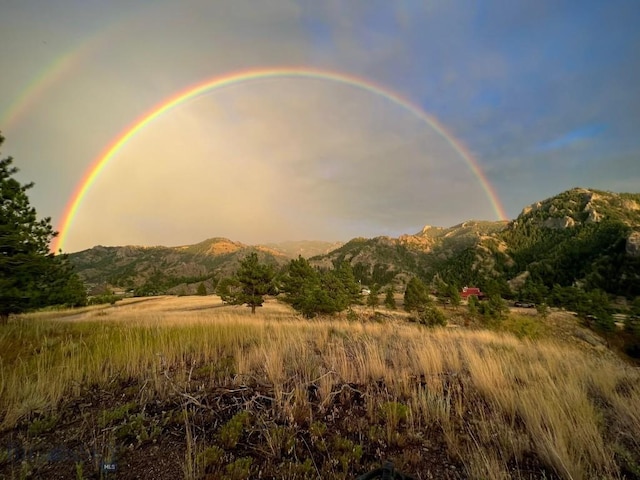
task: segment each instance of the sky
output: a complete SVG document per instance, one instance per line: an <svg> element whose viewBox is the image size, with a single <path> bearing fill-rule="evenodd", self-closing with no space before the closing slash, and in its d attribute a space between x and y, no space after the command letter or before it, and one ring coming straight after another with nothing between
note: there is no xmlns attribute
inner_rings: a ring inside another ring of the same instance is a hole
<svg viewBox="0 0 640 480"><path fill-rule="evenodd" d="M0 131L5 138L0 155L13 157L20 181L35 182L29 196L40 217L49 217L61 235L53 246L70 253L99 245L188 245L216 236L251 244L293 240L345 241L351 238L417 233L424 225L451 226L469 220L514 219L525 206L577 186L619 192L640 192L640 3L635 0L524 0L520 1L396 0L260 0L0 0ZM211 85L196 94L187 95L201 85Z"/></svg>

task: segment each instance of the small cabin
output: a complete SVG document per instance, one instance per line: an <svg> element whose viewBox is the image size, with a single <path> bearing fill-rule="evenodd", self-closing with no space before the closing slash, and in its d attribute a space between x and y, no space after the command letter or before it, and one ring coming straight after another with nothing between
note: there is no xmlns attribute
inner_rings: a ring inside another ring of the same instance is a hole
<svg viewBox="0 0 640 480"><path fill-rule="evenodd" d="M460 293L460 295L462 299L467 300L470 296L474 296L478 299L482 299L485 296L483 292L481 292L480 288L476 287L469 287L465 286Z"/></svg>

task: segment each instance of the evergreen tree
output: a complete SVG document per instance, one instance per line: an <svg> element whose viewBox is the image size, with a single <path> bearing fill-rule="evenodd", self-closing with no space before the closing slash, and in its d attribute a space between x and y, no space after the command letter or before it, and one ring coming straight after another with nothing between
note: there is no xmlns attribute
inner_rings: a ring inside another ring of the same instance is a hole
<svg viewBox="0 0 640 480"><path fill-rule="evenodd" d="M395 310L397 307L396 302L394 296L393 288L389 287L386 291L386 295L384 300L384 304L387 308L391 310Z"/></svg>
<svg viewBox="0 0 640 480"><path fill-rule="evenodd" d="M467 301L469 317L474 318L478 315L478 301L476 297L472 295L473 296L469 296Z"/></svg>
<svg viewBox="0 0 640 480"><path fill-rule="evenodd" d="M314 289L319 288L320 284L320 279L319 274L309 263L305 258L299 255L298 259L291 260L281 280L282 288L286 293L286 301L292 305L296 310L301 311L303 304L308 304L308 298Z"/></svg>
<svg viewBox="0 0 640 480"><path fill-rule="evenodd" d="M52 257L46 272L43 272L43 290L38 294L42 299L38 302L41 306L46 305L63 305L69 307L77 307L87 305L87 296L86 287L75 272L73 267L70 262L67 255L60 254Z"/></svg>
<svg viewBox="0 0 640 480"><path fill-rule="evenodd" d="M379 286L375 284L370 287L370 292L367 298L367 306L371 307L374 312L375 312L375 308L379 305L379 300L378 296L379 292Z"/></svg>
<svg viewBox="0 0 640 480"><path fill-rule="evenodd" d="M196 294L202 296L206 296L207 294L206 286L201 282L198 286Z"/></svg>
<svg viewBox="0 0 640 480"><path fill-rule="evenodd" d="M451 301L452 306L456 309L460 306L461 301L461 297L459 289L456 284L450 284L448 288L449 292L449 297Z"/></svg>
<svg viewBox="0 0 640 480"><path fill-rule="evenodd" d="M611 332L615 330L615 322L610 310L610 303L607 293L597 288L586 293L586 304L585 308L581 313L589 312L587 315L587 319L593 319L597 329L606 332Z"/></svg>
<svg viewBox="0 0 640 480"><path fill-rule="evenodd" d="M346 303L345 308L350 305L361 303L361 288L355 277L351 264L346 261L341 261L336 267L333 272L342 287Z"/></svg>
<svg viewBox="0 0 640 480"><path fill-rule="evenodd" d="M221 278L216 288L216 293L221 299L224 303L235 304L236 298L240 291L240 284L237 278L231 277Z"/></svg>
<svg viewBox="0 0 640 480"><path fill-rule="evenodd" d="M307 318L311 318L317 315L339 313L360 299L359 286L354 277L350 264L344 262L340 264L333 270L320 272L311 267L306 259L301 257L291 261L283 277L282 282L283 289L286 294L285 301Z"/></svg>
<svg viewBox="0 0 640 480"><path fill-rule="evenodd" d="M408 283L404 295L404 309L407 311L422 311L432 303L426 287L422 281L418 277L413 277Z"/></svg>
<svg viewBox="0 0 640 480"><path fill-rule="evenodd" d="M65 256L57 257L49 251L50 242L56 235L48 218L38 220L35 208L31 207L27 192L34 183L22 184L13 177L19 170L12 165L12 157L0 159L0 323L6 323L10 314L19 313L52 304L62 304L79 305L86 302L86 294L84 288L72 269ZM0 134L0 146L5 139Z"/></svg>
<svg viewBox="0 0 640 480"><path fill-rule="evenodd" d="M487 297L486 301L480 302L478 306L478 311L483 317L485 321L494 320L502 320L509 312L509 310L505 303L499 294L495 293L490 293Z"/></svg>
<svg viewBox="0 0 640 480"><path fill-rule="evenodd" d="M426 307L423 311L419 312L419 322L424 325L431 327L440 326L446 326L447 320L445 316L439 309L432 305Z"/></svg>
<svg viewBox="0 0 640 480"><path fill-rule="evenodd" d="M240 267L236 274L237 281L239 282L240 288L230 303L239 304L245 304L251 308L252 314L255 314L256 307L263 305L265 295L273 293L274 289L274 282L275 273L273 269L270 265L260 263L256 252L251 252L245 259L241 261Z"/></svg>

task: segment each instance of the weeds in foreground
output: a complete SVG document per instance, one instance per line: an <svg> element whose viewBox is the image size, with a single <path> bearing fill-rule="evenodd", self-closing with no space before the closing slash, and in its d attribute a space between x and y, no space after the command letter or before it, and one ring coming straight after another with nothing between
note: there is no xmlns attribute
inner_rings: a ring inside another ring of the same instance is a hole
<svg viewBox="0 0 640 480"><path fill-rule="evenodd" d="M167 425L143 410L147 402L185 402L180 423L186 447L183 467L184 478L248 478L262 469L255 457L248 457L249 439L260 439L263 458L274 459L276 472L291 478L316 478L319 473L339 479L359 471L373 462L372 451L397 451L397 462L408 469L421 463L416 451L427 446L434 431L442 440L450 463L460 465L470 478L508 478L534 457L544 474L570 479L635 477L640 462L640 374L618 363L547 340L524 340L490 331L428 330L400 322L366 323L338 320L300 321L283 311L268 311L259 318L247 318L243 309L204 313L175 314L152 310L153 316L130 311L129 316L71 323L27 318L0 329L0 351L9 352L0 363L0 402L3 430L26 424L32 436L45 435L58 425L62 398L77 396L93 385L104 390L119 379L141 386L136 396L100 412L95 420L98 431L109 429L110 443L126 441L137 448L161 436ZM243 396L246 408L234 407L232 415L205 424L196 418L219 389Z"/></svg>

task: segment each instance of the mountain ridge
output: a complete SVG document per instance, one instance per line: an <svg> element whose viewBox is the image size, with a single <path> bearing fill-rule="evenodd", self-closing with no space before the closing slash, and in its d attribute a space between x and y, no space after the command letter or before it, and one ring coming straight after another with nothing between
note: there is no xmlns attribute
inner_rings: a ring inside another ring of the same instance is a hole
<svg viewBox="0 0 640 480"><path fill-rule="evenodd" d="M515 219L507 221L468 220L449 227L424 226L419 232L397 236L357 237L345 242L302 241L248 245L222 237L213 237L195 244L172 247L98 246L69 256L86 284L104 284L135 289L150 284L161 287L146 290L176 293L178 286L190 293L195 282L218 279L232 274L241 259L254 250L264 262L280 267L299 255L309 258L311 264L319 268L331 268L343 260L351 263L357 278L364 284L394 285L400 288L410 276L417 275L428 281L442 281L459 284L480 284L488 278L500 282L505 290L514 279L530 282L570 284L587 281L601 289L610 275L615 286L612 293L623 291L630 295L637 290L626 285L637 279L640 286L640 258L640 193L616 193L578 187L526 206ZM558 268L568 269L574 277L557 275Z"/></svg>

